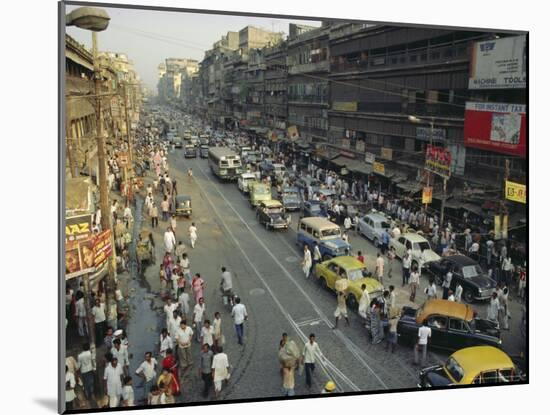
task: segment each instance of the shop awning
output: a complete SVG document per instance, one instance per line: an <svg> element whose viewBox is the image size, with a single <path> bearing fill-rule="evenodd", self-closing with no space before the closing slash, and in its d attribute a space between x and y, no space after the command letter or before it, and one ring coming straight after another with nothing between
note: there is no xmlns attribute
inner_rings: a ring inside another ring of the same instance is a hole
<svg viewBox="0 0 550 415"><path fill-rule="evenodd" d="M408 193L416 193L422 190L423 186L423 184L415 181L405 181L397 184L397 187L402 190Z"/></svg>

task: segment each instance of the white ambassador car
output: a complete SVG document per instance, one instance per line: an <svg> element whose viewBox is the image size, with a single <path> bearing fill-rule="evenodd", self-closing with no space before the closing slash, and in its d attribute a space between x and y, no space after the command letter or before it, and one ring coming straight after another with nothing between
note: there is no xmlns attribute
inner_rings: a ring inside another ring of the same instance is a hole
<svg viewBox="0 0 550 415"><path fill-rule="evenodd" d="M249 189L248 185L253 182L257 180L256 174L252 173L242 173L238 178L237 184L240 191L244 193L248 193Z"/></svg>
<svg viewBox="0 0 550 415"><path fill-rule="evenodd" d="M390 248L394 247L396 252L397 257L402 259L406 251L410 249L412 252L412 256L411 267L418 267L421 263L423 270L429 262L438 261L441 257L432 250L428 240L418 233L412 232L408 232L395 238L391 238L389 246Z"/></svg>
<svg viewBox="0 0 550 415"><path fill-rule="evenodd" d="M366 237L368 240L372 241L375 246L378 247L382 238L382 234L387 230L385 229L390 229L390 225L386 216L380 213L376 212L372 212L367 214L358 221L359 233Z"/></svg>

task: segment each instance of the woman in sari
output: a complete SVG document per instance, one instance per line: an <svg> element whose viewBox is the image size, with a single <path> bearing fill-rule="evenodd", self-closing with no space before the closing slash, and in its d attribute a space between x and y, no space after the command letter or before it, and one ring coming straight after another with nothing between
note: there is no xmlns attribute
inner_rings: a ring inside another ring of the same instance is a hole
<svg viewBox="0 0 550 415"><path fill-rule="evenodd" d="M158 379L157 384L158 385L162 383L171 390L173 395L179 395L180 391L180 385L177 373L178 371L178 366L175 358L171 349L166 349L166 357L162 361L162 372Z"/></svg>
<svg viewBox="0 0 550 415"><path fill-rule="evenodd" d="M205 287L205 283L203 279L201 278L200 273L198 273L193 277L192 284L193 292L196 304L197 303L198 304L200 298L203 298L203 290Z"/></svg>
<svg viewBox="0 0 550 415"><path fill-rule="evenodd" d="M380 312L381 314L380 305L376 299L372 301L370 313L371 313L370 320L370 325L372 340L372 344L376 344L380 343L383 339L383 330L381 322Z"/></svg>

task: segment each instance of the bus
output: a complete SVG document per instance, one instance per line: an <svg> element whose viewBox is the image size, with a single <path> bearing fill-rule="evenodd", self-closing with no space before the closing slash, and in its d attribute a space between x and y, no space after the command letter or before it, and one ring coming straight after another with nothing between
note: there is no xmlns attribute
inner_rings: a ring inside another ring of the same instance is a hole
<svg viewBox="0 0 550 415"><path fill-rule="evenodd" d="M210 168L212 172L222 180L236 180L241 173L243 173L240 156L238 155L232 150L226 147L210 147L208 155Z"/></svg>

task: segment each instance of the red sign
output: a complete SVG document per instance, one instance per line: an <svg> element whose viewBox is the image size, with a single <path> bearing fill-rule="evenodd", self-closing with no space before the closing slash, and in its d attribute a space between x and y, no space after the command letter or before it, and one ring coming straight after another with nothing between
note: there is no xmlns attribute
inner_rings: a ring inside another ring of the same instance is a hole
<svg viewBox="0 0 550 415"><path fill-rule="evenodd" d="M450 177L451 166L451 162L452 158L450 151L445 148L429 145L428 144L426 152L425 169L433 172L439 175L446 177Z"/></svg>
<svg viewBox="0 0 550 415"><path fill-rule="evenodd" d="M100 267L109 258L112 253L111 238L111 230L107 230L100 233L94 237L92 241L93 245L94 257L94 265L96 269Z"/></svg>
<svg viewBox="0 0 550 415"><path fill-rule="evenodd" d="M515 104L489 103L481 103L467 102L466 105L464 127L464 146L470 147L518 156L525 158L527 142L526 129L525 105Z"/></svg>

